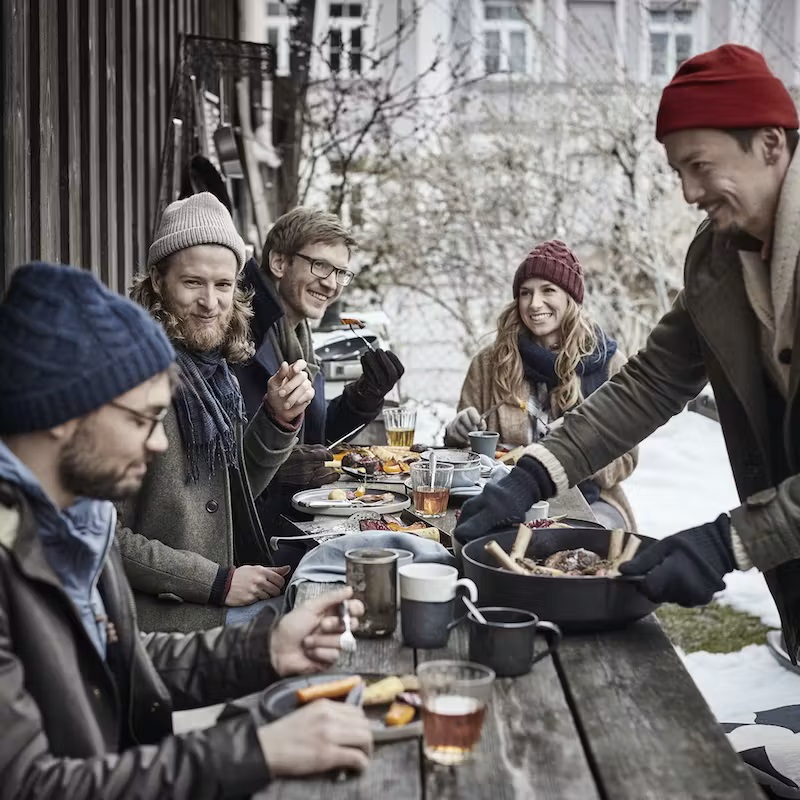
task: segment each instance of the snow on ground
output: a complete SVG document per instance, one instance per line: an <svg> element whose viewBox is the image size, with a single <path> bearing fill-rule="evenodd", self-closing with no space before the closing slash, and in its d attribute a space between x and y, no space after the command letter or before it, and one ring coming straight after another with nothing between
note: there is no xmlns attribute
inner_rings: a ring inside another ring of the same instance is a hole
<svg viewBox="0 0 800 800"><path fill-rule="evenodd" d="M739 504L719 424L696 413L684 411L640 444L640 459L637 468L624 485L642 533L659 538L713 519ZM682 655L685 665L719 720L729 722L751 722L753 712L800 702L800 676L781 667L772 656L765 645L750 645L737 652L721 654L699 652ZM753 569L746 572L734 572L726 578L726 589L716 597L719 601L759 617L767 626L779 628L777 609L761 574Z"/></svg>

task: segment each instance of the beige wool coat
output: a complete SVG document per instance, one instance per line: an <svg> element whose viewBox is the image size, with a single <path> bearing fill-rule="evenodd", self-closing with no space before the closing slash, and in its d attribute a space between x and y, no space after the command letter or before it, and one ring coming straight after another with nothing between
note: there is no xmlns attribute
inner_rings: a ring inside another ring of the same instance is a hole
<svg viewBox="0 0 800 800"><path fill-rule="evenodd" d="M638 447L634 447L591 475L600 490L600 498L618 510L624 519L627 530L635 531L636 527L632 509L620 485L633 471L638 461ZM491 345L479 352L472 360L462 387L458 410L472 406L482 413L497 402L493 384L495 368L491 354ZM531 444L530 421L526 411L510 403L496 410L486 420L488 429L500 433L500 442L514 446ZM609 361L609 377L617 373L627 360L618 350Z"/></svg>

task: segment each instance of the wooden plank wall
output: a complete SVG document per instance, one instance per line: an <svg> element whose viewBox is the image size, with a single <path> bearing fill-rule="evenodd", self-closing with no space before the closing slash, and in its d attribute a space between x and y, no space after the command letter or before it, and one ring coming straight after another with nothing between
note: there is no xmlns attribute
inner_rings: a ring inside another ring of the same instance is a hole
<svg viewBox="0 0 800 800"><path fill-rule="evenodd" d="M91 270L113 288L124 292L136 268L145 261L158 200L160 160L169 122L170 89L182 32L238 39L237 3L227 0L2 0L0 14L0 88L2 99L2 163L0 167L0 293L16 266L34 259L74 264Z"/></svg>

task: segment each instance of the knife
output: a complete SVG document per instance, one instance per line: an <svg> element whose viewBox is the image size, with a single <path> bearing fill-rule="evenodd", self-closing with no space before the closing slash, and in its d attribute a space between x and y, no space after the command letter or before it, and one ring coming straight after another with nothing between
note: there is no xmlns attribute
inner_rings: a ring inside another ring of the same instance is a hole
<svg viewBox="0 0 800 800"><path fill-rule="evenodd" d="M348 439L356 434L366 427L368 423L363 423L353 430L346 434L338 440L329 444L327 447L329 450L336 447L344 442Z"/></svg>
<svg viewBox="0 0 800 800"><path fill-rule="evenodd" d="M361 707L362 703L364 688L365 685L363 680L361 680L349 692L345 699L345 704ZM350 773L347 769L341 769L336 773L335 780L338 782L344 781L349 777Z"/></svg>

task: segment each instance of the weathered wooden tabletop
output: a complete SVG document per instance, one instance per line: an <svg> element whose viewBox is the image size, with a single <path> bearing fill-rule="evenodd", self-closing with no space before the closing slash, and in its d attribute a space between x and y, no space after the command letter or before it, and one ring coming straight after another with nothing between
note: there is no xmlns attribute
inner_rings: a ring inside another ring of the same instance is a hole
<svg viewBox="0 0 800 800"><path fill-rule="evenodd" d="M326 778L278 781L258 797L304 800L314 797L402 800L463 798L467 800L536 800L540 798L588 800L667 799L739 800L764 797L727 740L656 620L651 616L623 630L599 634L566 636L555 659L540 661L526 677L496 680L476 757L471 763L455 768L438 767L423 759L419 740L377 745L369 770L340 784ZM359 640L357 653L343 657L336 669L343 671L400 674L412 672L419 662L440 658L467 659L466 625L455 628L445 649L433 651L414 650L402 645L398 631L391 639ZM591 512L579 492L575 490L551 502L551 513L591 520ZM330 591L331 584L304 584L298 599ZM438 527L452 530L455 518L451 511Z"/></svg>

